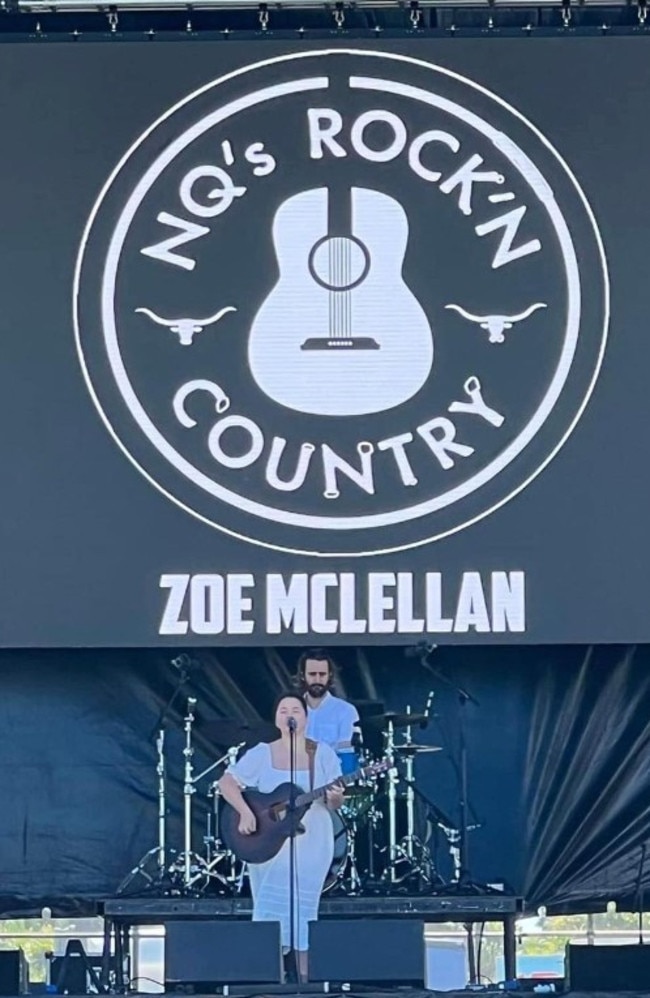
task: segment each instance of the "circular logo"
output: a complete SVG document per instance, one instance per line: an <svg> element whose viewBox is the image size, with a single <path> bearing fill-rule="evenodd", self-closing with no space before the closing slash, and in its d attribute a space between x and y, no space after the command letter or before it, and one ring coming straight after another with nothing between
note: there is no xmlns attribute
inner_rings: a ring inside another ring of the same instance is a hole
<svg viewBox="0 0 650 998"><path fill-rule="evenodd" d="M593 215L575 177L544 136L504 100L450 71L413 58L365 50L334 49L303 52L253 64L212 82L171 109L133 145L105 186L84 234L75 281L75 318L79 353L92 398L117 442L149 481L187 512L237 537L282 550L326 555L365 554L404 549L446 536L493 512L523 490L565 443L589 399L602 360L608 317L608 286L604 253Z"/></svg>

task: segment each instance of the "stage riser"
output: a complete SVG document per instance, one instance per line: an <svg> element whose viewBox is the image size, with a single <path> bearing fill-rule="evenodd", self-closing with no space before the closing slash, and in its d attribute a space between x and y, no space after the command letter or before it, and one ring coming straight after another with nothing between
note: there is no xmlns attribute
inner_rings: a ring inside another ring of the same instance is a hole
<svg viewBox="0 0 650 998"><path fill-rule="evenodd" d="M523 908L523 900L515 896L488 894L487 895L407 896L342 897L322 900L318 924L339 920L359 924L363 919L378 923L398 920L400 925L411 922L421 925L442 922L466 923L499 921L503 928L505 979L516 978L516 918ZM103 913L107 923L107 934L121 958L129 945L130 930L147 925L155 925L168 929L171 923L186 922L191 928L203 923L240 924L245 928L251 918L250 899L238 898L194 899L186 898L108 898L103 904ZM425 979L429 987L455 988L461 986L467 979L468 968L465 959L465 946L449 940L448 946L439 941L434 946L430 939L424 949L427 969ZM150 973L158 979L162 979L163 952L160 948L160 971ZM419 970L416 979L420 980L423 973ZM349 931L354 936L353 926Z"/></svg>
<svg viewBox="0 0 650 998"><path fill-rule="evenodd" d="M459 894L446 896L408 896L322 897L318 918L412 918L430 921L442 918L446 921L497 920L521 914L524 906L522 898L510 895L490 894L465 896ZM137 924L162 924L174 920L189 919L250 918L252 913L252 902L249 897L208 899L138 898L123 898L107 899L103 904L103 914L111 919Z"/></svg>

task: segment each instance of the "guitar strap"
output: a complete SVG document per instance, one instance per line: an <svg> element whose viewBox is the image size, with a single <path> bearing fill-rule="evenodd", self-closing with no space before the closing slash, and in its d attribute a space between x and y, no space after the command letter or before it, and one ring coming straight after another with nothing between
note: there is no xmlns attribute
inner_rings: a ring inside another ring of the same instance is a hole
<svg viewBox="0 0 650 998"><path fill-rule="evenodd" d="M313 791L315 779L315 757L318 743L308 738L305 740L307 755L308 753L310 787L310 791Z"/></svg>

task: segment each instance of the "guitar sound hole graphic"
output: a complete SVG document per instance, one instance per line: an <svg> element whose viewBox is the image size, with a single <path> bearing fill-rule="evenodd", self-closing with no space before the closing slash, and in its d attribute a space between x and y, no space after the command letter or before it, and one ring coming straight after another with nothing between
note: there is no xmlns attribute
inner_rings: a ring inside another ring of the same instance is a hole
<svg viewBox="0 0 650 998"><path fill-rule="evenodd" d="M433 336L427 317L401 274L410 231L404 209L395 199L377 191L353 187L347 196L343 213L326 187L304 191L285 200L275 214L272 235L280 277L257 312L250 331L248 350L250 370L260 389L279 404L304 413L345 416L380 412L406 402L425 384L433 362Z"/></svg>
<svg viewBox="0 0 650 998"><path fill-rule="evenodd" d="M351 291L365 279L370 269L370 257L366 248L359 240L349 236L328 236L318 242L311 251L309 262L310 272L319 285L331 292L329 306L330 316L328 337L311 337L303 343L301 349L306 350L339 349L379 349L379 344L371 337L351 335L351 317L350 298L343 293Z"/></svg>

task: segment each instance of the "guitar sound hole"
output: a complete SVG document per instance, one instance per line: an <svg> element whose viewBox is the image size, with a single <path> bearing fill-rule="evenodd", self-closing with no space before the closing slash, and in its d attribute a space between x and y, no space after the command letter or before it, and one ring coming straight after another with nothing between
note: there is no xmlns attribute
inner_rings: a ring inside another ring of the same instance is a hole
<svg viewBox="0 0 650 998"><path fill-rule="evenodd" d="M312 248L309 259L310 272L319 285L331 291L348 291L359 285L367 276L370 266L370 256L365 246L355 237L342 237L337 236L321 238Z"/></svg>

